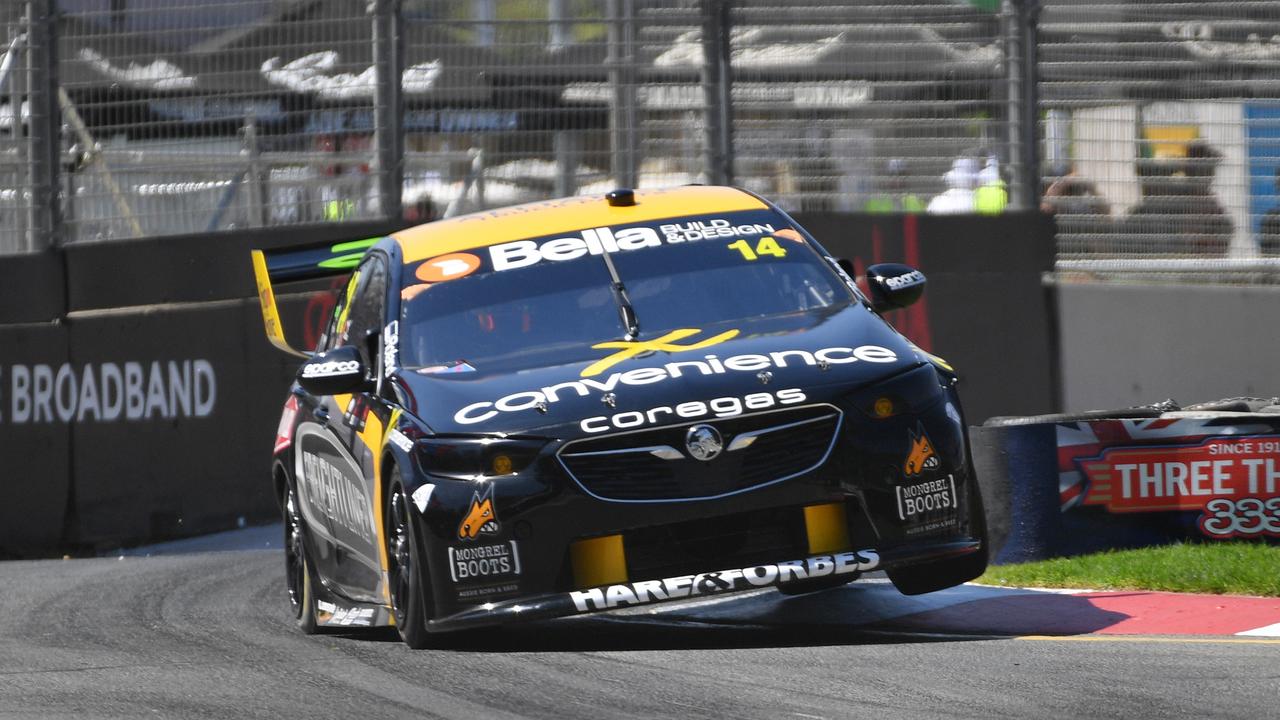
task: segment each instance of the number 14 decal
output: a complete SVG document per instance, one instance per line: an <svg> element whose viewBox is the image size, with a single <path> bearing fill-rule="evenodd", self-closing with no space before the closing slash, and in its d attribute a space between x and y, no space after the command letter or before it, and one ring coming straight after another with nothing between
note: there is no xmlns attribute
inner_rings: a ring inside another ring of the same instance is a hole
<svg viewBox="0 0 1280 720"><path fill-rule="evenodd" d="M747 240L741 239L727 246L730 249L739 251L746 261L756 261L760 256L769 255L780 258L785 257L787 253L786 249L782 248L773 237L765 236L760 239L753 250Z"/></svg>

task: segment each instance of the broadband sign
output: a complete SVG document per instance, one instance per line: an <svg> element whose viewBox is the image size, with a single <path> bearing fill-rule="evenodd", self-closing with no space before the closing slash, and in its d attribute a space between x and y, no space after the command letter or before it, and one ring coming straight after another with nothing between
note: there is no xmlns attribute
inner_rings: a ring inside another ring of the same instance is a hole
<svg viewBox="0 0 1280 720"><path fill-rule="evenodd" d="M11 425L97 422L102 423L208 417L214 410L217 399L217 378L212 364L207 359L182 359L178 360L139 362L135 361L53 365L47 364L24 364L0 365L0 423Z"/></svg>

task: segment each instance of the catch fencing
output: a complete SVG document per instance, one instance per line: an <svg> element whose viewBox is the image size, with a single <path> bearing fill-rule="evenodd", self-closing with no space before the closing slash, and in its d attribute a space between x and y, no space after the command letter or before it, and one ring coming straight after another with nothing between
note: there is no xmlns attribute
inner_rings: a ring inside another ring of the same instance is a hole
<svg viewBox="0 0 1280 720"><path fill-rule="evenodd" d="M0 67L0 252L30 251L61 243L391 219L413 222L479 209L621 186L654 187L693 182L731 182L777 200L786 210L964 214L1038 205L1057 216L1059 274L1067 279L1116 272L1252 281L1274 281L1280 249L1280 2L1255 0L1140 2L1133 0L838 0L804 3L757 0L469 0L20 0L0 6L6 44Z"/></svg>

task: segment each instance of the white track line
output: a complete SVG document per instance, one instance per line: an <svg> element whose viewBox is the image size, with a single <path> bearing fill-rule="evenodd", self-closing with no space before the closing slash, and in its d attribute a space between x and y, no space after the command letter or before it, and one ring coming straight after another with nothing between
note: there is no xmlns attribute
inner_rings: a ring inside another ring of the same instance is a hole
<svg viewBox="0 0 1280 720"><path fill-rule="evenodd" d="M1236 633L1236 635L1241 636L1280 637L1280 622L1274 624Z"/></svg>

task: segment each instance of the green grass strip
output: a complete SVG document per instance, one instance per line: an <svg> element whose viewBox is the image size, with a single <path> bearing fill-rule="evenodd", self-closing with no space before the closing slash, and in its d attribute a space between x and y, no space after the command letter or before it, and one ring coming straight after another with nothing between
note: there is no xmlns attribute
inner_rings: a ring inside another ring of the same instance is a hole
<svg viewBox="0 0 1280 720"><path fill-rule="evenodd" d="M1180 544L1131 550L1110 551L1067 558L990 567L976 582L995 586L1167 591L1280 597L1280 547L1254 542L1218 542L1199 544Z"/></svg>

